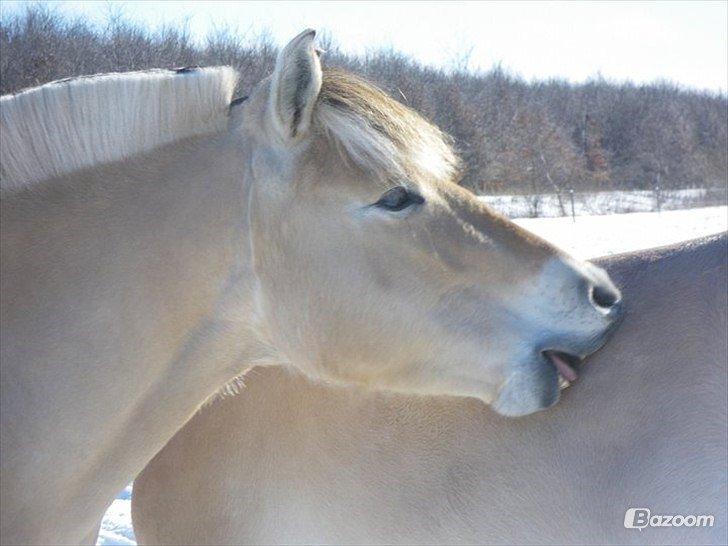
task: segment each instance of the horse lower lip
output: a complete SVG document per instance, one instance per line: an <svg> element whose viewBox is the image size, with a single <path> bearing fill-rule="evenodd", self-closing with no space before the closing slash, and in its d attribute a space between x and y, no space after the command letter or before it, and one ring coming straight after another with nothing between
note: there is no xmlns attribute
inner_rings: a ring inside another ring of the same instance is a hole
<svg viewBox="0 0 728 546"><path fill-rule="evenodd" d="M571 383L578 379L578 374L571 365L567 362L565 354L553 351L545 351L544 354L551 362L555 367L557 371L563 378Z"/></svg>

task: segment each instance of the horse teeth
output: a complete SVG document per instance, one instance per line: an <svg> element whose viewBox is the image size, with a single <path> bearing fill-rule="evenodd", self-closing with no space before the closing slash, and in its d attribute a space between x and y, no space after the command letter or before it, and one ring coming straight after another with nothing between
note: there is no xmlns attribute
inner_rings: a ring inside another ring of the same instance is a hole
<svg viewBox="0 0 728 546"><path fill-rule="evenodd" d="M572 385L571 384L570 382L560 375L559 376L559 388L562 390L567 388Z"/></svg>

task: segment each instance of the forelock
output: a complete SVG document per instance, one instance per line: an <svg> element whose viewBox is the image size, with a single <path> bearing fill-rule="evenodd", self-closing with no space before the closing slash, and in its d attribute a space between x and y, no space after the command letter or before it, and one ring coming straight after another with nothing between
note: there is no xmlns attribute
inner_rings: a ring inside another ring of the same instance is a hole
<svg viewBox="0 0 728 546"><path fill-rule="evenodd" d="M436 127L411 109L394 100L379 88L354 75L340 70L329 69L324 71L322 85L316 115L318 124L342 155L362 169L389 176L393 174L404 177L421 175L453 180L458 176L460 161L450 145L451 139Z"/></svg>

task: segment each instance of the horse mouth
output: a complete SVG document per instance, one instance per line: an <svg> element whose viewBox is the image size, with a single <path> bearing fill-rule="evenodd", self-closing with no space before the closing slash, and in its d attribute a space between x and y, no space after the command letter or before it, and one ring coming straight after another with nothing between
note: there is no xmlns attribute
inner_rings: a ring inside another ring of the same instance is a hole
<svg viewBox="0 0 728 546"><path fill-rule="evenodd" d="M582 360L579 356L566 352L555 350L545 350L541 352L546 359L555 369L558 375L559 381L559 386L562 390L568 387L578 379L578 373Z"/></svg>

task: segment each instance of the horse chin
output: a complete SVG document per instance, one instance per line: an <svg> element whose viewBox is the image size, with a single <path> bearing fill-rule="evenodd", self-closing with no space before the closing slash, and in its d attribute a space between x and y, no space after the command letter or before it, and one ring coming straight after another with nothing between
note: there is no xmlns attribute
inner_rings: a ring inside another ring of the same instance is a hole
<svg viewBox="0 0 728 546"><path fill-rule="evenodd" d="M499 414L509 417L517 417L524 416L547 409L558 402L563 384L561 376L543 354L535 355L530 362L524 363L513 369L492 405L493 409Z"/></svg>

